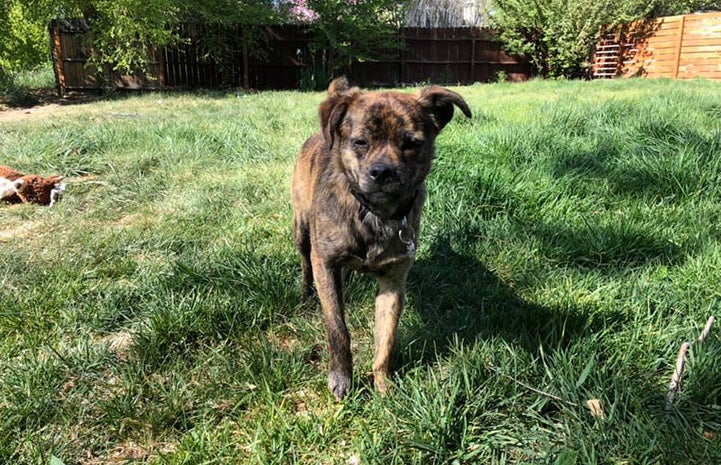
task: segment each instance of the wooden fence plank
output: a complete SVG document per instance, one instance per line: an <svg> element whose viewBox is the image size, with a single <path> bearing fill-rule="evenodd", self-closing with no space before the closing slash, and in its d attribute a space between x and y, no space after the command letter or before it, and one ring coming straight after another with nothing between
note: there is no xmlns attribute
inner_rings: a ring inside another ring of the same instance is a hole
<svg viewBox="0 0 721 465"><path fill-rule="evenodd" d="M705 77L711 79L721 79L717 71L721 65L721 12L708 13L662 18L651 21L632 23L605 34L599 41L593 58L594 68L594 77L637 76L652 77L672 77L681 79L694 77ZM618 71L613 74L609 71L615 67Z"/></svg>
<svg viewBox="0 0 721 465"><path fill-rule="evenodd" d="M61 37L60 26L50 23L49 27L53 65L57 90L59 95L63 95L65 92L65 75L63 70Z"/></svg>
<svg viewBox="0 0 721 465"><path fill-rule="evenodd" d="M678 70L683 46L685 17L681 17L680 24L678 28L678 38L673 67L672 76L675 79L678 75Z"/></svg>

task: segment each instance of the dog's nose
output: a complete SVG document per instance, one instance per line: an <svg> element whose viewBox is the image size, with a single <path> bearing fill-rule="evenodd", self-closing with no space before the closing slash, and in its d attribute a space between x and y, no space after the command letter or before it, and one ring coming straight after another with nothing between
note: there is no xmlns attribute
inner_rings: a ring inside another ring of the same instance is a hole
<svg viewBox="0 0 721 465"><path fill-rule="evenodd" d="M368 176L377 183L382 183L396 176L394 167L388 164L384 163L376 163L371 166L368 172Z"/></svg>

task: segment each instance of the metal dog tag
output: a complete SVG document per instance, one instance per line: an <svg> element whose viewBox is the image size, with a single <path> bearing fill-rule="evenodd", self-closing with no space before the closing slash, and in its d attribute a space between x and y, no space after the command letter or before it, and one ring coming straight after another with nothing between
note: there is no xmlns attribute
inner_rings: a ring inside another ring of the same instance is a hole
<svg viewBox="0 0 721 465"><path fill-rule="evenodd" d="M402 221L402 226L398 232L399 240L407 246L407 253L410 255L414 255L416 251L416 246L414 240L414 231L412 227L408 226L406 217L404 217Z"/></svg>

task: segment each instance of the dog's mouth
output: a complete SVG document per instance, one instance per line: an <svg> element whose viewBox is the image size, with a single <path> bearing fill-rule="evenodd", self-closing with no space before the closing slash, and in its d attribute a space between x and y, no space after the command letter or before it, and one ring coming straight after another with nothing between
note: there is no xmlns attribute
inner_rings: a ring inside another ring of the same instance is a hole
<svg viewBox="0 0 721 465"><path fill-rule="evenodd" d="M417 189L411 197L405 197L398 194L391 194L380 190L371 192L362 192L359 190L351 189L351 193L359 203L362 210L368 211L382 219L401 220L409 213L415 203L417 195Z"/></svg>
<svg viewBox="0 0 721 465"><path fill-rule="evenodd" d="M366 192L358 190L354 195L364 204L369 204L377 209L381 209L397 204L398 196L390 194L381 190Z"/></svg>

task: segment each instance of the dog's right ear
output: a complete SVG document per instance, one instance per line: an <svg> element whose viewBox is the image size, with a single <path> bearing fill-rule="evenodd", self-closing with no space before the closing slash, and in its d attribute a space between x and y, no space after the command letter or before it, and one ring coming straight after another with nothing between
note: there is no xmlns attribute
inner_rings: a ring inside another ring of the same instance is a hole
<svg viewBox="0 0 721 465"><path fill-rule="evenodd" d="M340 77L331 82L328 89L328 98L320 104L319 111L319 117L322 131L325 139L326 145L329 150L332 148L339 131L342 121L351 102L360 94L360 90L356 87L349 87L348 80L344 77Z"/></svg>

